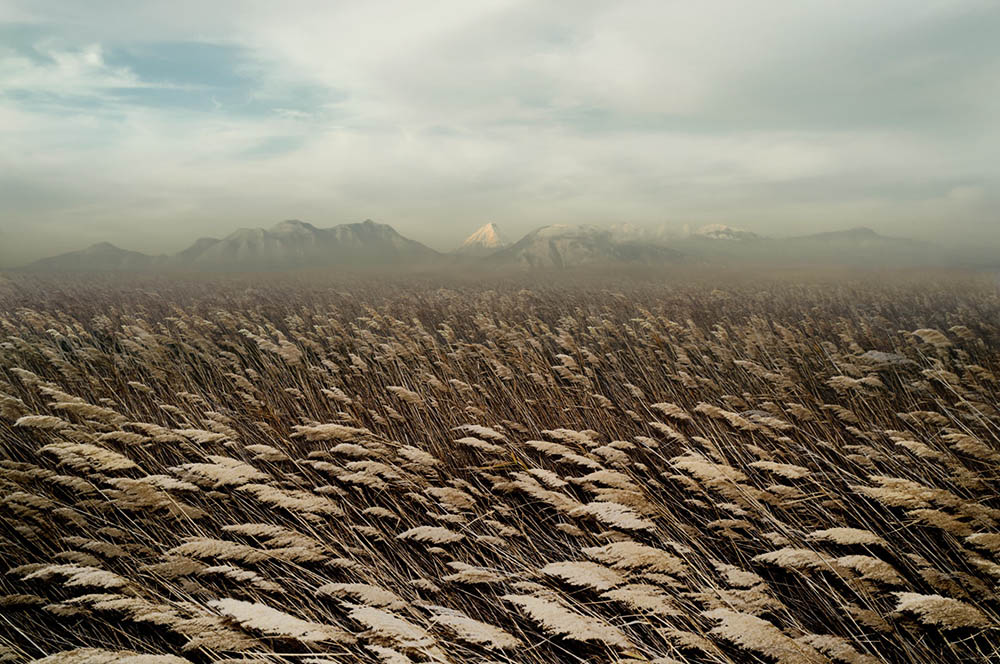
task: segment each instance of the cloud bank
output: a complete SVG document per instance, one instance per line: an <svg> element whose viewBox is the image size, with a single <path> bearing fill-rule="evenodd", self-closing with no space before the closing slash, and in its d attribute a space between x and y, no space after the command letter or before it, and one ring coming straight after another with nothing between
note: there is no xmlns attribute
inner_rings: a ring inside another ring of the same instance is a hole
<svg viewBox="0 0 1000 664"><path fill-rule="evenodd" d="M868 225L888 234L1000 243L1000 161L1000 6L987 0L943 2L608 2L540 3L503 1L410 3L242 2L58 2L6 0L0 7L0 262L9 265L107 239L140 251L175 251L196 235L224 235L239 226L266 226L293 216L324 226L372 217L437 248L450 248L480 224L495 220L511 237L544 223L630 223L671 227L723 222L777 235Z"/></svg>

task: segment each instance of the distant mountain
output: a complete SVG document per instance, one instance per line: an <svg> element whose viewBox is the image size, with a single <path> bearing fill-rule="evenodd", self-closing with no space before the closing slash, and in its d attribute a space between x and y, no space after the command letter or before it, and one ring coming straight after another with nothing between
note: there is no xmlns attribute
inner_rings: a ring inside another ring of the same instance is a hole
<svg viewBox="0 0 1000 664"><path fill-rule="evenodd" d="M195 258L213 246L222 241L217 238L204 237L199 239L191 246L175 255L173 258L175 262L188 263L192 262Z"/></svg>
<svg viewBox="0 0 1000 664"><path fill-rule="evenodd" d="M481 227L468 237L454 253L464 256L477 257L487 256L507 246L499 231L494 223L491 222Z"/></svg>
<svg viewBox="0 0 1000 664"><path fill-rule="evenodd" d="M590 265L630 263L651 265L674 262L681 258L681 254L668 248L643 242L619 240L611 230L587 225L574 226L564 225L553 225L543 227L529 233L516 243L492 255L489 262L498 265L516 265L534 268L564 268Z"/></svg>
<svg viewBox="0 0 1000 664"><path fill-rule="evenodd" d="M609 229L614 239L619 242L651 242L659 244L665 244L676 237L665 225L654 227L638 225L626 222L612 224Z"/></svg>
<svg viewBox="0 0 1000 664"><path fill-rule="evenodd" d="M766 263L776 265L859 265L872 266L933 265L943 262L932 246L908 239L883 236L868 227L782 238L763 237L752 232L719 225L712 225L681 239L668 243L672 248L699 259L735 263Z"/></svg>
<svg viewBox="0 0 1000 664"><path fill-rule="evenodd" d="M819 242L862 247L871 246L879 246L888 243L894 244L917 245L921 243L905 238L899 238L884 236L867 227L857 227L840 231L824 232L802 236L794 236L786 240L793 242Z"/></svg>
<svg viewBox="0 0 1000 664"><path fill-rule="evenodd" d="M956 263L960 257L948 255L934 246L908 239L883 236L868 227L782 238L763 237L751 231L718 224L709 225L683 236L672 235L664 228L655 229L620 223L606 228L588 225L551 225L534 230L512 245L506 245L495 224L489 223L477 230L452 254L443 254L399 234L391 226L368 221L321 228L299 220L286 220L270 228L242 228L223 238L202 238L173 256L154 256L123 249L106 242L81 250L39 260L23 269L68 272L174 270L213 271L246 271L336 267L404 267L457 264L500 267L559 268L606 264L659 265L688 259L708 263L792 265L859 265L879 267Z"/></svg>
<svg viewBox="0 0 1000 664"><path fill-rule="evenodd" d="M158 269L172 269L246 271L319 267L404 266L428 264L442 258L441 254L420 243L402 236L390 226L369 220L322 229L298 220L288 220L269 228L248 228L240 229L221 239L203 237L186 249L172 256L151 256L137 252L124 250L108 243L101 243L86 249L43 259L29 265L26 269L44 271L138 271Z"/></svg>
<svg viewBox="0 0 1000 664"><path fill-rule="evenodd" d="M165 256L153 256L120 248L108 242L101 242L82 250L74 251L39 260L29 265L27 269L37 271L71 272L82 271L140 271L158 268L166 265L169 259Z"/></svg>
<svg viewBox="0 0 1000 664"><path fill-rule="evenodd" d="M782 250L790 256L804 256L814 260L852 264L863 263L868 266L923 265L941 264L945 260L942 254L932 245L906 238L884 236L869 228L859 227L842 231L826 232L783 239L780 244Z"/></svg>
<svg viewBox="0 0 1000 664"><path fill-rule="evenodd" d="M429 263L441 255L421 243L405 238L388 225L367 220L361 223L345 224L323 229L298 220L286 220L270 228L248 228L240 229L220 240L204 239L177 255L177 263L184 266L204 269L243 270L307 267L348 266Z"/></svg>
<svg viewBox="0 0 1000 664"><path fill-rule="evenodd" d="M760 236L753 232L743 229L737 228L722 224L712 224L701 227L694 235L711 240L734 241L750 241L762 239Z"/></svg>

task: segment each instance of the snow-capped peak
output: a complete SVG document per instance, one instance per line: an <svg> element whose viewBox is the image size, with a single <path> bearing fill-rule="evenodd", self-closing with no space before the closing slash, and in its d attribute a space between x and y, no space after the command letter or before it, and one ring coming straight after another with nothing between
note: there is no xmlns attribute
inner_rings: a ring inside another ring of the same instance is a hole
<svg viewBox="0 0 1000 664"><path fill-rule="evenodd" d="M491 250L500 249L506 245L494 223L491 222L486 224L477 230L465 240L461 246L460 251L489 249Z"/></svg>
<svg viewBox="0 0 1000 664"><path fill-rule="evenodd" d="M748 240L757 239L760 237L754 232L721 224L709 224L699 229L695 234L702 237L718 240Z"/></svg>

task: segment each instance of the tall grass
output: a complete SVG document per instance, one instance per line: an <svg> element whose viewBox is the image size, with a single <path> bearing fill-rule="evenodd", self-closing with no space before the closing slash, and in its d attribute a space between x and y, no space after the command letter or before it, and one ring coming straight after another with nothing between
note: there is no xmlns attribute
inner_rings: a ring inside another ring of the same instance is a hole
<svg viewBox="0 0 1000 664"><path fill-rule="evenodd" d="M528 284L522 280L404 284L377 281L328 284L151 282L134 285L9 280L0 329L0 663L42 659L73 664L213 662L988 662L1000 659L1000 451L997 372L1000 365L1000 299L995 285L975 280L924 280L910 276L868 282L799 283L771 278L660 283L635 279Z"/></svg>

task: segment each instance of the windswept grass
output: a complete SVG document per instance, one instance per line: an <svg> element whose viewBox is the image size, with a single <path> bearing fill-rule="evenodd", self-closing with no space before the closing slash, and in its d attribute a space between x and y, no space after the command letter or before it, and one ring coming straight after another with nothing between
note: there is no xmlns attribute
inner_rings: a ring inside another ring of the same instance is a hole
<svg viewBox="0 0 1000 664"><path fill-rule="evenodd" d="M0 661L105 664L408 662L791 662L895 663L988 662L1000 660L1000 411L1000 297L994 284L910 279L804 285L777 280L697 284L620 281L611 286L450 283L449 288L378 283L326 286L165 283L129 288L93 283L47 285L17 280L0 316Z"/></svg>

